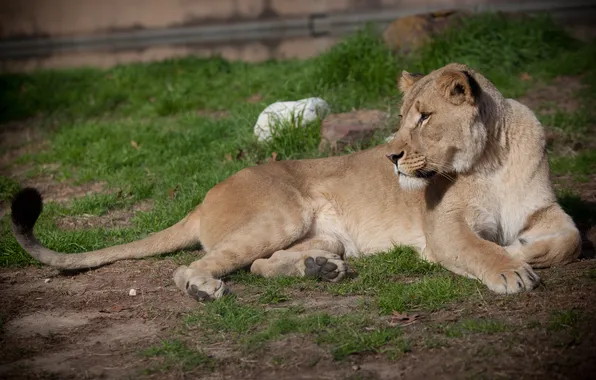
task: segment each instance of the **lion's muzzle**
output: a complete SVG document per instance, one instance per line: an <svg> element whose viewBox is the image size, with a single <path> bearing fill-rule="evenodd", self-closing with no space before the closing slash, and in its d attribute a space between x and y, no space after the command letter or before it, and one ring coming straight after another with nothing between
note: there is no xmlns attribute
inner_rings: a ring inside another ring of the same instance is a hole
<svg viewBox="0 0 596 380"><path fill-rule="evenodd" d="M403 151L396 154L389 154L385 156L395 165L399 174L411 177L426 179L431 177L438 173L434 170L429 170L424 168L426 165L426 160L424 156L418 155L412 157L404 158L405 152ZM402 161L400 164L400 160Z"/></svg>

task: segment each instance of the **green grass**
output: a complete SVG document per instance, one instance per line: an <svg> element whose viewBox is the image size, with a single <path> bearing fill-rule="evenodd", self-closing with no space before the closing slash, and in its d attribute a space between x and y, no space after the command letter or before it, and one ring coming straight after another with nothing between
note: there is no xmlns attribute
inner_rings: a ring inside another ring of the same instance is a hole
<svg viewBox="0 0 596 380"><path fill-rule="evenodd" d="M549 318L547 329L550 330L556 331L573 328L577 323L580 319L581 315L578 310L571 309L569 310L564 310L552 312Z"/></svg>
<svg viewBox="0 0 596 380"><path fill-rule="evenodd" d="M15 194L20 188L19 184L14 180L8 177L4 176L0 176L0 200L7 200L11 198L13 194Z"/></svg>
<svg viewBox="0 0 596 380"><path fill-rule="evenodd" d="M290 298L289 292L297 293L308 290L323 291L339 296L354 295L369 297L379 314L387 315L394 311L404 311L416 308L432 311L461 298L477 294L477 289L480 285L477 281L464 278L453 274L438 265L431 264L420 259L415 251L407 247L396 247L391 250L364 257L348 260L348 264L356 273L356 277L337 283L323 283L307 278L298 278L284 277L267 279L242 271L230 276L232 286L239 284L246 286L248 291L259 292L259 302L266 304L283 302Z"/></svg>
<svg viewBox="0 0 596 380"><path fill-rule="evenodd" d="M255 307L239 303L236 297L232 296L227 296L215 302L207 303L201 311L186 318L186 324L199 324L207 326L216 331L234 333L249 333L264 320L266 313L262 308Z"/></svg>
<svg viewBox="0 0 596 380"><path fill-rule="evenodd" d="M378 31L369 25L360 34L340 42L329 51L316 59L317 63L314 68L312 77L319 81L315 83L318 88L326 89L335 88L343 88L354 86L359 89L365 94L377 93L387 95L395 94L396 79L400 71L395 57L386 47L382 40L377 35Z"/></svg>
<svg viewBox="0 0 596 380"><path fill-rule="evenodd" d="M545 115L540 115L539 119L543 125L548 126L555 127L565 132L574 133L589 132L590 124L593 119L593 110L580 109L575 112L569 113L561 111L557 111L551 114ZM535 111L540 114L540 109Z"/></svg>
<svg viewBox="0 0 596 380"><path fill-rule="evenodd" d="M151 373L168 371L174 369L180 369L186 372L191 371L196 369L213 370L216 364L215 360L203 352L189 348L187 344L179 340L165 340L159 345L144 350L140 355L151 358L160 358L160 364L154 365L147 369L147 372Z"/></svg>
<svg viewBox="0 0 596 380"><path fill-rule="evenodd" d="M291 300L291 298L286 293L283 287L274 284L274 285L263 288L260 296L259 297L259 302L262 304L276 304Z"/></svg>
<svg viewBox="0 0 596 380"><path fill-rule="evenodd" d="M205 305L185 318L186 326L191 329L200 328L204 339L226 339L236 342L244 353L256 355L271 342L281 340L291 335L305 336L329 351L334 359L341 360L352 354L371 352L385 354L392 359L409 350L409 344L399 327L391 327L380 317L396 311L402 312L414 310L433 311L458 299L475 297L478 293L478 282L453 275L440 267L421 261L411 249L397 247L390 251L367 257L349 261L358 272L357 277L337 284L323 283L309 279L285 277L265 279L243 271L230 276L229 281L232 287L242 285L244 289L243 294L254 301L242 300L237 296L228 296ZM323 311L313 311L303 305L306 290L315 297L323 291L339 296L348 295L355 296L354 305L334 314ZM297 302L288 303L296 297Z"/></svg>
<svg viewBox="0 0 596 380"><path fill-rule="evenodd" d="M583 275L586 277L591 280L596 280L596 268L593 268L589 270Z"/></svg>
<svg viewBox="0 0 596 380"><path fill-rule="evenodd" d="M476 295L476 289L481 285L476 281L467 279L451 274L445 274L440 276L424 277L419 281L413 284L391 283L384 287L379 292L379 303L380 311L385 314L389 314L393 311L405 311L413 309L422 309L432 311L437 310L449 303L464 298L469 298Z"/></svg>
<svg viewBox="0 0 596 380"><path fill-rule="evenodd" d="M328 290L333 293L343 295L354 294L374 295L381 314L389 314L393 311L403 311L415 308L421 308L427 310L434 310L465 295L474 294L478 285L476 281L453 275L442 267L421 260L413 250L406 247L396 247L392 250L349 261L357 273L357 277L353 280L327 286Z"/></svg>
<svg viewBox="0 0 596 380"><path fill-rule="evenodd" d="M551 159L551 169L554 173L561 174L570 174L578 176L593 174L596 170L596 150L585 151L573 156L555 157Z"/></svg>
<svg viewBox="0 0 596 380"><path fill-rule="evenodd" d="M442 332L448 337L462 337L467 334L482 333L487 334L491 334L503 332L511 330L511 328L501 321L489 319L467 319L442 327Z"/></svg>
<svg viewBox="0 0 596 380"><path fill-rule="evenodd" d="M257 310L251 307L242 306L235 301L233 296L215 301L204 309L191 314L186 320L189 326L199 326L214 335L216 339L220 339L222 334L232 334L227 337L239 342L245 354L259 354L260 350L269 342L283 339L288 336L298 334L310 337L319 345L327 347L334 359L341 360L352 354L371 352L387 352L394 355L398 352L405 352L410 348L402 336L401 329L381 325L372 318L362 313L355 313L343 315L330 315L324 312L306 313L300 308Z"/></svg>

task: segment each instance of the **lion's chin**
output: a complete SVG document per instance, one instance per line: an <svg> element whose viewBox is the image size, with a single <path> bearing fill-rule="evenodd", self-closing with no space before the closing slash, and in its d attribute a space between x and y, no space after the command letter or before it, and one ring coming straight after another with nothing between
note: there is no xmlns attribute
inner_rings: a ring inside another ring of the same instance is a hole
<svg viewBox="0 0 596 380"><path fill-rule="evenodd" d="M430 181L426 178L422 178L409 176L403 174L398 171L397 167L394 168L395 173L398 177L398 181L401 188L408 191L412 191L421 189L427 186Z"/></svg>
<svg viewBox="0 0 596 380"><path fill-rule="evenodd" d="M398 181L401 187L405 190L412 191L421 189L427 186L429 182L427 179L412 177L404 175L398 174Z"/></svg>

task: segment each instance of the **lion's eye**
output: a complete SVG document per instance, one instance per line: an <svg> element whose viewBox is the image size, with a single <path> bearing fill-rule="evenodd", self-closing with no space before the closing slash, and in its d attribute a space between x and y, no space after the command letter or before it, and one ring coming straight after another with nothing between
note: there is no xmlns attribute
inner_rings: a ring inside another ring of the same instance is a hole
<svg viewBox="0 0 596 380"><path fill-rule="evenodd" d="M426 120L430 117L431 114L429 113L421 113L419 122L422 122Z"/></svg>

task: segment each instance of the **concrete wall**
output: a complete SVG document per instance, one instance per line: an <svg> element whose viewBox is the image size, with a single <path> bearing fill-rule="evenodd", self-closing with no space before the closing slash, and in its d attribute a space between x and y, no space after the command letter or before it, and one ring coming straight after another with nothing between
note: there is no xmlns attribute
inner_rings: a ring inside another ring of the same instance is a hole
<svg viewBox="0 0 596 380"><path fill-rule="evenodd" d="M522 0L0 0L0 71L26 71L34 69L85 66L107 67L121 63L150 61L193 54L203 56L218 54L232 60L260 61L268 59L307 58L326 50L361 21L372 19L387 23L392 15L403 15L445 9L477 7L516 8L569 4L574 1ZM278 29L262 30L252 38L242 31L217 39L210 27L224 26L222 33L232 26L259 25L278 20L291 23ZM208 32L214 34L212 41L204 39Z"/></svg>
<svg viewBox="0 0 596 380"><path fill-rule="evenodd" d="M85 34L107 33L115 31L203 24L226 21L226 22L304 16L316 13L352 12L366 10L399 7L404 9L429 7L439 5L449 8L469 4L486 3L486 0L300 0L0 0L0 39L18 37L63 36ZM492 0L490 2L508 2L508 0Z"/></svg>

